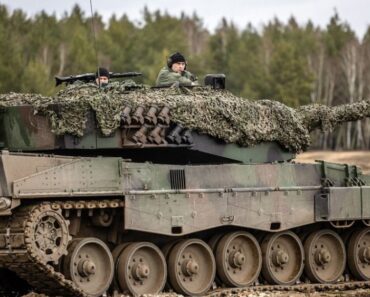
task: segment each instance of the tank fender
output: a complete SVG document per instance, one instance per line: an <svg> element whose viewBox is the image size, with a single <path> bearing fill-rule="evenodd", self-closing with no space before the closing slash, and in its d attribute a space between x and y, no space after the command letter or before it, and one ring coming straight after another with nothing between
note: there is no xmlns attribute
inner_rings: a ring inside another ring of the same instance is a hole
<svg viewBox="0 0 370 297"><path fill-rule="evenodd" d="M315 197L315 215L316 221L332 221L351 220L366 219L370 218L370 186L353 186L351 187L330 187L324 188L322 192L318 193Z"/></svg>
<svg viewBox="0 0 370 297"><path fill-rule="evenodd" d="M76 159L71 162L50 168L20 179L13 181L12 194L13 198L28 199L34 198L73 197L87 197L112 196L123 195L121 179L121 174L122 158L99 158L86 158Z"/></svg>

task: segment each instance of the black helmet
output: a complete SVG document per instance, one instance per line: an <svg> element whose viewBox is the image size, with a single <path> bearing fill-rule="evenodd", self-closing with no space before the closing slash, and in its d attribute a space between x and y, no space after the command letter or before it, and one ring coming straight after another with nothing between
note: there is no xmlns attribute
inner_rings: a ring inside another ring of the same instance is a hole
<svg viewBox="0 0 370 297"><path fill-rule="evenodd" d="M182 62L186 63L186 59L185 58L181 53L177 52L169 56L169 58L167 60L167 65L170 69L174 63Z"/></svg>
<svg viewBox="0 0 370 297"><path fill-rule="evenodd" d="M109 71L105 68L101 67L99 67L98 71L95 73L96 77L100 76L100 77L104 76L108 78L110 77Z"/></svg>

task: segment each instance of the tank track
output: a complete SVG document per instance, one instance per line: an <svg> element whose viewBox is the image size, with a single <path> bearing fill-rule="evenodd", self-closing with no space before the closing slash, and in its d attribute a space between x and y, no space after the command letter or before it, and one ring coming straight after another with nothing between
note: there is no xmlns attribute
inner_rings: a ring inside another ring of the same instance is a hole
<svg viewBox="0 0 370 297"><path fill-rule="evenodd" d="M233 294L237 294L245 292L261 292L282 291L280 292L289 291L300 292L302 293L318 291L318 292L333 291L341 291L361 289L370 289L370 281L347 281L333 284L313 284L303 283L295 285L287 286L289 285L262 285L252 286L240 288L219 288L210 292L205 296L211 297L228 296Z"/></svg>
<svg viewBox="0 0 370 297"><path fill-rule="evenodd" d="M344 282L333 284L310 284L304 283L290 286L274 285L260 285L238 288L218 288L211 291L206 294L205 297L220 297L231 296L243 293L264 292L286 292L291 291L299 293L316 292L339 291L343 291L361 289L370 289L370 281L354 281L350 282ZM114 294L110 297L130 297L130 295L120 294ZM178 296L174 293L167 293L173 295L174 296Z"/></svg>
<svg viewBox="0 0 370 297"><path fill-rule="evenodd" d="M118 200L112 200L110 201L87 201L65 202L43 203L35 205L22 207L16 210L11 217L4 217L0 219L0 266L8 269L14 272L21 278L25 280L37 291L51 296L80 297L86 297L88 296L71 281L66 279L63 274L59 272L50 264L43 261L31 243L32 239L26 227L32 225L35 221L40 213L50 210L62 211L60 209L83 208L88 208L88 209L109 207L114 208L121 207L123 202Z"/></svg>
<svg viewBox="0 0 370 297"><path fill-rule="evenodd" d="M11 217L4 217L0 218L0 266L13 271L21 278L25 280L38 292L52 296L63 296L70 297L75 296L88 297L88 295L81 290L71 281L65 278L63 274L57 271L53 265L42 260L35 249L30 243L32 239L26 227L30 225L36 221L40 213L50 210L61 212L61 210L78 209L113 208L123 207L123 200L106 200L90 201L74 201L43 203L28 206L24 206L17 209ZM302 283L294 285L265 285L263 284L240 288L215 288L206 295L210 297L214 297L223 296L248 292L281 291L307 292L318 291L324 292L337 290L340 291L360 289L370 289L370 281L345 281L332 284L320 284ZM128 295L114 293L111 297L123 297Z"/></svg>

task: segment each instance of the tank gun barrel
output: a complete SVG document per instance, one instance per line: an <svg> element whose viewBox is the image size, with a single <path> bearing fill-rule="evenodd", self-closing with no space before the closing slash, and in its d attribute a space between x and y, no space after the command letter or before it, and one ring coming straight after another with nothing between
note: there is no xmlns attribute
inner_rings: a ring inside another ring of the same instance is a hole
<svg viewBox="0 0 370 297"><path fill-rule="evenodd" d="M86 74L82 74L67 76L55 76L56 83L56 87L57 86L63 83L70 84L78 80L85 82L89 82L94 81L96 77L95 73L84 73ZM135 72L130 72L118 73L110 72L110 78L124 78L141 76L142 74L143 73Z"/></svg>
<svg viewBox="0 0 370 297"><path fill-rule="evenodd" d="M297 109L297 113L305 127L310 131L312 131L319 128L324 131L331 130L341 124L347 122L360 120L370 116L370 100L365 100L357 102L330 107L328 106L317 104L303 106Z"/></svg>

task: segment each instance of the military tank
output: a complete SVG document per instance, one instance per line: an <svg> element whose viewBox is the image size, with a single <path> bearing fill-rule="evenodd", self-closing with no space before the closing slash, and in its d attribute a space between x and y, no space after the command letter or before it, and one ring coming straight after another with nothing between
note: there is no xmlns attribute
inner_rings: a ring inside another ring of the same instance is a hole
<svg viewBox="0 0 370 297"><path fill-rule="evenodd" d="M315 129L333 127L343 122L368 117L370 113L368 101L330 108L322 106L307 106L296 110L270 100L253 102L233 95L225 90L225 77L221 75L207 75L204 87L149 88L127 80L103 89L88 83L72 84L53 98L32 94L0 94L0 261L2 280L25 280L24 288L52 296L118 296L122 294L138 295L171 290L183 295L200 296L217 287L241 287L265 285L292 286L299 283L328 284L356 281L368 282L370 278L370 176L362 174L357 166L320 161L314 164L298 164L293 161L295 154L309 146L309 132ZM8 297L16 294L7 290Z"/></svg>

